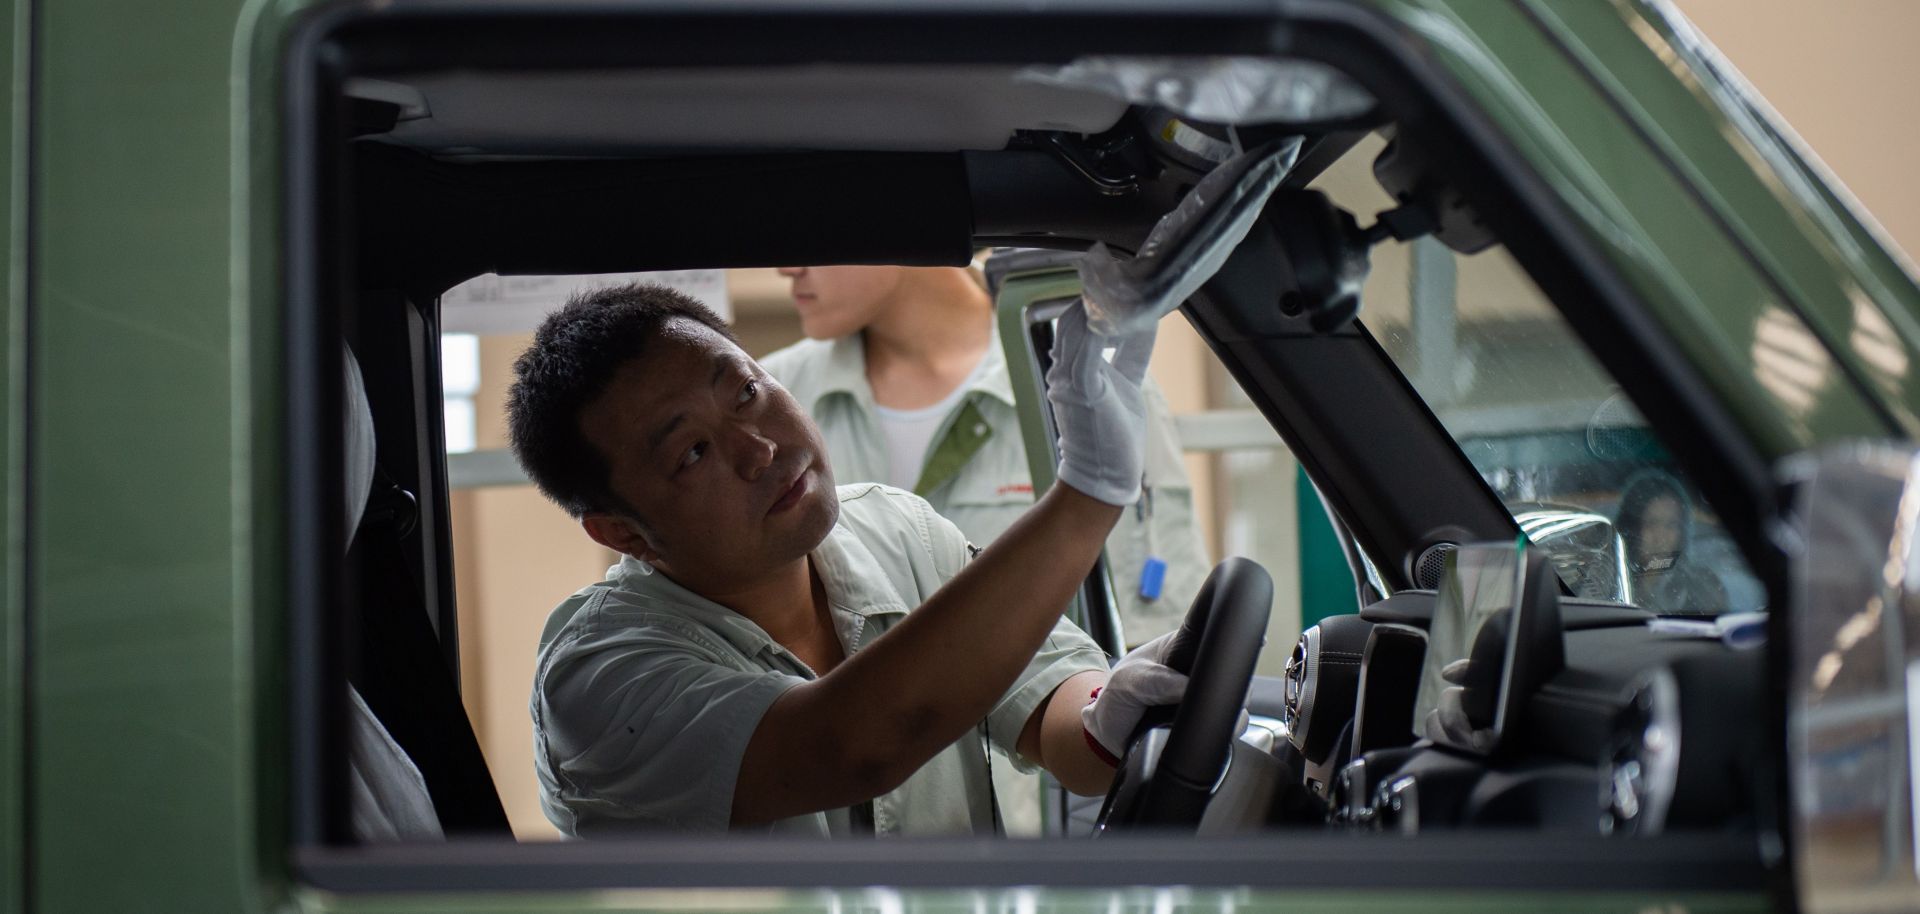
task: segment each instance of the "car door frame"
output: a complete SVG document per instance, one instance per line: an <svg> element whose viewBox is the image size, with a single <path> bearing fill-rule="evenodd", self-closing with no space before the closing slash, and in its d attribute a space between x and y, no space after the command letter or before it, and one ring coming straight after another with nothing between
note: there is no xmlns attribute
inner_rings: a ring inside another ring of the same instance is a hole
<svg viewBox="0 0 1920 914"><path fill-rule="evenodd" d="M1100 843L1001 844L989 841L937 841L892 844L767 842L746 859L733 843L706 838L542 847L459 845L398 849L302 844L292 849L296 869L305 884L331 892L574 890L592 887L870 885L878 879L894 887L1042 885L1061 891L1047 902L1115 885L1242 886L1325 890L1356 887L1648 893L1674 899L1729 893L1750 898L1763 881L1761 862L1747 841L1726 836L1686 836L1639 843L1540 836L1460 835L1441 841L1383 841L1362 851L1319 834L1266 836L1227 841L1144 838ZM1404 72L1426 75L1440 108L1464 119L1459 131L1472 147L1517 173L1496 181L1499 190L1555 199L1474 109L1461 88L1409 43L1400 23L1371 8L1309 0L1289 9L1345 31L1345 42L1363 43ZM1564 268L1577 300L1610 314L1597 327L1623 341L1655 334L1625 332L1642 308L1602 258L1595 257L1566 213L1546 204L1540 247L1569 243L1568 250L1529 253ZM1189 312L1245 387L1271 391L1274 379L1255 364L1300 350L1269 351L1269 340L1224 306L1227 278L1203 288ZM293 221L288 286L294 326L310 332L328 329L319 306L324 248L314 249ZM324 364L294 354L287 407L304 445L325 445ZM295 144L289 210L310 219L327 185L324 167L301 162ZM291 564L313 563L326 554L310 520L289 511ZM1656 378L1686 387L1685 363L1662 349L1640 360ZM284 594L299 619L322 617L326 587ZM1166 11L1180 18L1253 5L1221 3ZM313 726L316 704L295 702L294 727ZM1711 416L1720 413L1695 390L1677 397ZM324 578L319 567L288 576L291 584L314 585ZM1707 451L1709 466L1750 453L1735 434L1736 455ZM318 465L303 479L317 493L328 489ZM1271 398L1262 411L1285 420L1292 409ZM901 27L897 18L869 23L874 35ZM1020 53L1038 32L1011 41L1005 53ZM312 693L318 680L295 677L295 692ZM983 5L982 19L1021 5ZM435 16L453 15L457 5L434 6ZM296 43L296 63L316 45ZM1660 417L1669 426L1684 412ZM300 504L318 508L318 494ZM1514 868L1513 858L1537 865Z"/></svg>

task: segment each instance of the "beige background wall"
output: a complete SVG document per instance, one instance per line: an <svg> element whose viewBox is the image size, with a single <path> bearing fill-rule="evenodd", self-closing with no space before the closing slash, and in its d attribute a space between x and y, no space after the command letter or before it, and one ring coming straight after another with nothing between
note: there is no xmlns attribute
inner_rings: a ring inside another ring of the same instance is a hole
<svg viewBox="0 0 1920 914"><path fill-rule="evenodd" d="M1681 0L1676 4L1721 51L1854 194L1906 252L1920 251L1920 184L1913 167L1912 151L1920 145L1920 121L1915 118L1914 92L1920 91L1920 58L1915 57L1914 40L1920 33L1920 3L1913 0Z"/></svg>
<svg viewBox="0 0 1920 914"><path fill-rule="evenodd" d="M1680 0L1679 6L1708 35L1886 227L1892 239L1909 251L1920 249L1920 186L1909 167L1907 151L1920 145L1920 124L1911 119L1907 93L1920 83L1920 66L1907 45L1920 31L1920 0ZM547 610L577 587L597 579L614 557L586 539L573 522L527 487L461 491L453 495L455 554L466 703L518 836L527 839L555 837L538 808L533 778L527 699L536 645ZM1163 326L1152 370L1177 413L1198 411L1229 401L1198 338L1178 317ZM736 271L730 280L737 329L750 352L761 355L798 337L798 326L785 302L785 282L766 271ZM513 361L527 337L490 337L482 341L482 387L477 398L479 448L505 446L499 406ZM1228 496L1214 493L1213 480L1222 456L1188 457L1211 554L1236 537ZM1275 575L1293 574L1287 545L1268 543ZM1291 486L1262 511L1292 511ZM1291 464L1282 454L1273 465L1291 480ZM1293 635L1278 632L1269 645L1287 643ZM1298 618L1297 604L1278 608Z"/></svg>

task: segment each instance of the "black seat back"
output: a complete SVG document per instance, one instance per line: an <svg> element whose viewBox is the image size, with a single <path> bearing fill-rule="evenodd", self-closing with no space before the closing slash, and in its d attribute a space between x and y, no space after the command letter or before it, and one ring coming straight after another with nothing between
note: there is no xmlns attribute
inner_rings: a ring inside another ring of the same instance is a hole
<svg viewBox="0 0 1920 914"><path fill-rule="evenodd" d="M349 505L364 509L349 512L349 525L358 519L347 554L344 614L347 678L378 722L413 763L424 782L444 835L509 835L509 823L460 696L455 673L429 615L417 559L419 516L419 500L379 467L373 408L357 361L350 350L345 353L347 372L346 422L350 488L365 486L368 493L363 506L349 493Z"/></svg>
<svg viewBox="0 0 1920 914"><path fill-rule="evenodd" d="M347 557L357 588L350 617L354 627L348 669L349 679L377 718L420 771L447 836L509 834L508 821L488 767L419 595L419 589L401 561L403 550L391 523L378 523L380 511L371 508Z"/></svg>

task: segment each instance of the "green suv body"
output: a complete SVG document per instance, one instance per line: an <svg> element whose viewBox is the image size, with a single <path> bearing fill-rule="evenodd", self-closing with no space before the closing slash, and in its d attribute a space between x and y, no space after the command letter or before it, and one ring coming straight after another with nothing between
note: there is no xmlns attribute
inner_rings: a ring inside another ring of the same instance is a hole
<svg viewBox="0 0 1920 914"><path fill-rule="evenodd" d="M1538 875L1522 886L1422 884L1419 874L1485 865L1473 840L1392 850L1420 857L1396 878L1285 889L1286 858L1249 888L1196 856L1192 878L1139 887L1076 875L1097 850L984 886L891 886L885 865L788 887L624 888L546 882L426 892L315 888L305 874L299 809L291 779L294 628L285 609L292 502L286 497L288 354L288 236L311 228L286 187L301 101L287 61L315 16L300 2L13 1L5 35L11 139L4 147L4 290L5 561L0 579L0 912L339 910L824 910L924 911L1239 910L1759 910L1770 906L1764 868L1789 878L1765 822L1745 886L1639 880L1624 857L1616 889ZM1835 441L1920 435L1920 291L1891 250L1678 19L1647 3L1526 0L1319 0L1276 7L1349 24L1353 42L1376 41L1373 67L1421 80L1461 134L1499 152L1504 179L1540 199L1567 264L1613 278L1597 297L1638 302L1631 335L1609 339L1686 384L1674 398L1710 402L1725 422L1698 432L1730 470L1712 489L1724 520L1758 540L1775 509L1770 475L1776 461ZM1035 4L1030 15L1135 15L1129 4ZM1252 15L1233 4L1165 5L1181 16ZM356 15L460 6L425 2L351 7ZM578 848L486 848L481 861L518 849L546 860ZM1324 837L1355 856L1382 853L1382 845ZM1017 21L1019 4L987 4L981 13ZM1619 326L1569 313L1582 334ZM1580 870L1564 856L1537 863L1543 873ZM750 31L753 7L723 3ZM592 5L567 5L550 15L587 15ZM883 13L852 3L838 14Z"/></svg>

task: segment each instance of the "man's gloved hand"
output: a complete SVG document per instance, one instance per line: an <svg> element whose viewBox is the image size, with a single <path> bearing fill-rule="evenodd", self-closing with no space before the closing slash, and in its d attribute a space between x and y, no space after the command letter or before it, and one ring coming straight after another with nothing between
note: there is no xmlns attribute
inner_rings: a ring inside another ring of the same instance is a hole
<svg viewBox="0 0 1920 914"><path fill-rule="evenodd" d="M1130 335L1109 337L1091 333L1085 308L1077 303L1057 320L1047 392L1059 434L1059 480L1097 501L1118 506L1131 505L1139 496L1145 458L1146 414L1142 386L1158 325ZM1111 364L1102 356L1105 348L1116 349Z"/></svg>
<svg viewBox="0 0 1920 914"><path fill-rule="evenodd" d="M1148 708L1178 704L1185 692L1189 677L1165 665L1164 661L1178 631L1158 637L1129 652L1113 666L1106 685L1095 692L1095 700L1083 708L1081 717L1089 747L1107 763L1115 766Z"/></svg>
<svg viewBox="0 0 1920 914"><path fill-rule="evenodd" d="M1102 333L1121 333L1155 322L1175 309L1217 273L1246 236L1300 156L1301 139L1278 140L1236 156L1210 171L1173 209L1158 220L1132 258L1122 259L1097 242L1081 263L1079 272L1090 315L1090 326Z"/></svg>

